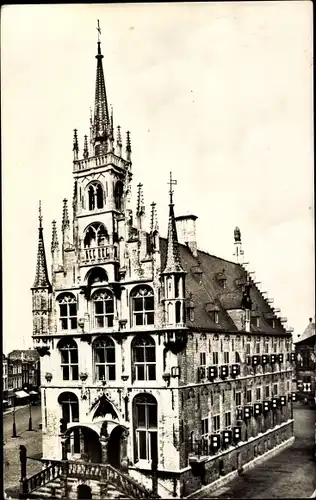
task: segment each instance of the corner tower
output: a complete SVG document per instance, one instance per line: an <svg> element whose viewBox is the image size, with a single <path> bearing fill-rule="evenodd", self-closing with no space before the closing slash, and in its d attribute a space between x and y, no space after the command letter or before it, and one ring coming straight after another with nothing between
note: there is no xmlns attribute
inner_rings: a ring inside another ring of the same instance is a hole
<svg viewBox="0 0 316 500"><path fill-rule="evenodd" d="M169 216L168 227L167 248L166 261L162 274L164 286L165 326L182 326L185 322L185 277L186 273L183 268L181 262L179 250L176 225L174 213L173 194L174 192L172 188L176 183L177 181L172 178L172 174L170 171L169 192L170 201L169 204Z"/></svg>

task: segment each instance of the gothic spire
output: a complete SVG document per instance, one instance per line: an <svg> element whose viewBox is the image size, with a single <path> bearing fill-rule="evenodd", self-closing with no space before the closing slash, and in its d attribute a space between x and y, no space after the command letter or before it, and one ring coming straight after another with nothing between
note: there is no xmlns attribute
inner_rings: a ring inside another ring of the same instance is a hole
<svg viewBox="0 0 316 500"><path fill-rule="evenodd" d="M138 190L137 195L137 202L136 213L136 217L140 217L143 215L145 215L145 208L143 190L143 184L139 183L137 186Z"/></svg>
<svg viewBox="0 0 316 500"><path fill-rule="evenodd" d="M117 126L117 140L116 144L117 148L117 154L120 158L122 154L122 144L121 131L121 127L119 126Z"/></svg>
<svg viewBox="0 0 316 500"><path fill-rule="evenodd" d="M181 262L178 243L177 233L174 212L173 196L173 192L172 186L176 185L177 181L172 178L172 174L170 171L170 179L169 184L170 188L169 193L170 198L169 207L168 237L167 238L167 252L165 268L163 272L166 273L172 273L179 272L184 273Z"/></svg>
<svg viewBox="0 0 316 500"><path fill-rule="evenodd" d="M89 155L88 143L88 139L87 135L84 135L84 140L83 157L85 159L87 159Z"/></svg>
<svg viewBox="0 0 316 500"><path fill-rule="evenodd" d="M158 220L157 213L156 204L157 203L153 202L151 204L151 213L150 228L150 232L152 233L159 230Z"/></svg>
<svg viewBox="0 0 316 500"><path fill-rule="evenodd" d="M131 161L131 144L130 133L131 132L127 131L126 136L126 157L127 161Z"/></svg>
<svg viewBox="0 0 316 500"><path fill-rule="evenodd" d="M95 94L95 106L94 110L93 131L93 136L94 141L101 140L101 142L107 138L108 130L110 123L109 114L106 91L105 83L102 60L104 56L102 55L101 50L101 43L99 37L101 32L98 20L98 39L97 46L98 46L96 58L97 60L96 81Z"/></svg>
<svg viewBox="0 0 316 500"><path fill-rule="evenodd" d="M74 129L73 146L74 160L77 160L78 158L79 149L78 142L77 129Z"/></svg>
<svg viewBox="0 0 316 500"><path fill-rule="evenodd" d="M42 219L41 204L41 200L39 203L39 211L38 246L37 259L35 280L34 281L33 288L52 288L49 280L46 259L44 241L43 234Z"/></svg>
<svg viewBox="0 0 316 500"><path fill-rule="evenodd" d="M58 234L57 236L56 222L54 219L52 222L52 235L51 250L52 254L54 251L59 249Z"/></svg>
<svg viewBox="0 0 316 500"><path fill-rule="evenodd" d="M63 201L63 206L62 223L62 230L64 231L65 228L69 228L70 227L70 223L68 209L68 204L67 206L68 200L65 198Z"/></svg>

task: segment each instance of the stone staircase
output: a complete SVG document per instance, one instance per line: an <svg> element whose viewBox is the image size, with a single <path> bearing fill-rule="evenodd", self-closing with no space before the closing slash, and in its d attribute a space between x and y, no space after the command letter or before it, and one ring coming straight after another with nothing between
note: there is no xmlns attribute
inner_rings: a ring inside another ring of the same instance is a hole
<svg viewBox="0 0 316 500"><path fill-rule="evenodd" d="M42 471L26 479L23 485L24 492L21 498L53 498L58 499L65 495L61 483L62 478L67 477L68 495L69 500L77 500L78 496L77 487L83 483L91 489L92 500L101 500L101 484L105 488L106 493L102 492L102 499L115 499L120 498L135 499L143 499L152 498L152 492L137 480L107 464L98 464L68 461L42 461L46 466ZM160 498L157 494L155 498Z"/></svg>
<svg viewBox="0 0 316 500"><path fill-rule="evenodd" d="M62 497L62 493L60 483L60 478L57 478L46 484L31 492L28 496L28 498L33 499L46 499L44 498L61 499ZM116 487L110 484L108 484L107 488L106 499L120 499L131 498L117 491ZM73 500L77 499L77 493L78 479L74 478L67 478L67 482L69 487L69 499ZM90 485L92 492L92 500L100 500L100 487L98 481L91 481Z"/></svg>

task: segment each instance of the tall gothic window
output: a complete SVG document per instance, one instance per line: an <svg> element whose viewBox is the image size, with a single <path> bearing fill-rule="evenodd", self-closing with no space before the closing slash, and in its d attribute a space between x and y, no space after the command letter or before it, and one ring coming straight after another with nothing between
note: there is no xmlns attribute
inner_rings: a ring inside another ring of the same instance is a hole
<svg viewBox="0 0 316 500"><path fill-rule="evenodd" d="M59 304L59 325L61 330L72 330L77 329L77 300L74 295L69 293L70 294L63 294L58 296L57 300Z"/></svg>
<svg viewBox="0 0 316 500"><path fill-rule="evenodd" d="M85 231L84 240L84 248L103 246L109 243L109 238L107 230L103 224L97 222L88 226Z"/></svg>
<svg viewBox="0 0 316 500"><path fill-rule="evenodd" d="M111 292L106 290L101 290L94 293L93 298L93 305L94 309L93 313L94 319L94 328L102 328L113 327L114 313L114 300L113 296Z"/></svg>
<svg viewBox="0 0 316 500"><path fill-rule="evenodd" d="M63 338L58 344L58 347L60 351L61 357L61 367L63 376L63 380L78 380L78 371L79 373L78 364L78 348L76 342L72 339Z"/></svg>
<svg viewBox="0 0 316 500"><path fill-rule="evenodd" d="M144 336L142 337L135 337L132 342L132 358L133 376L133 380L156 380L156 354L155 343L152 337L148 336Z"/></svg>
<svg viewBox="0 0 316 500"><path fill-rule="evenodd" d="M90 211L92 210L99 209L103 208L104 204L103 193L103 189L100 183L96 182L91 184L90 185L88 189L88 206Z"/></svg>
<svg viewBox="0 0 316 500"><path fill-rule="evenodd" d="M115 207L117 210L122 211L123 207L122 198L123 200L123 185L121 181L117 181L115 187L114 191Z"/></svg>
<svg viewBox="0 0 316 500"><path fill-rule="evenodd" d="M58 402L61 407L61 413L62 417L66 423L79 422L79 406L78 399L76 395L70 392L65 392L60 394L58 398ZM80 453L80 436L78 428L74 428L71 433L71 439L72 445L70 448L70 440L68 437L67 444L67 450L73 453Z"/></svg>
<svg viewBox="0 0 316 500"><path fill-rule="evenodd" d="M137 326L144 325L150 325L154 324L154 295L153 291L150 287L146 286L138 286L133 290L131 294L132 300L132 320L133 324Z"/></svg>
<svg viewBox="0 0 316 500"><path fill-rule="evenodd" d="M115 380L115 345L113 340L109 338L97 339L93 342L94 357L95 375L95 379L99 381L104 380Z"/></svg>
<svg viewBox="0 0 316 500"><path fill-rule="evenodd" d="M135 397L133 402L134 428L134 446L135 462L139 460L144 460L148 461L152 460L157 461L158 457L157 421L157 403L155 398L149 394L140 394Z"/></svg>

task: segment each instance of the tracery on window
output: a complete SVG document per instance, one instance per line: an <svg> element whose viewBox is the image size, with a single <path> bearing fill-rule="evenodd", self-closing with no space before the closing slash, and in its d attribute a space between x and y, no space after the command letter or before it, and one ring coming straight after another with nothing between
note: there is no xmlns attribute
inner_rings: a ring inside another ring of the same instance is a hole
<svg viewBox="0 0 316 500"><path fill-rule="evenodd" d="M95 292L92 298L93 304L93 314L94 328L102 328L113 327L114 317L114 300L113 295L110 291L106 290L100 290Z"/></svg>
<svg viewBox="0 0 316 500"><path fill-rule="evenodd" d="M132 355L133 377L134 380L156 380L156 350L155 343L152 337L149 336L135 337L132 342Z"/></svg>
<svg viewBox="0 0 316 500"><path fill-rule="evenodd" d="M116 376L115 371L115 345L113 340L107 337L106 338L96 339L93 344L94 359L95 375L95 379L99 381L106 380L115 380Z"/></svg>
<svg viewBox="0 0 316 500"><path fill-rule="evenodd" d="M109 244L109 237L108 232L104 225L101 223L96 222L88 226L85 231L84 238L84 248L103 246Z"/></svg>
<svg viewBox="0 0 316 500"><path fill-rule="evenodd" d="M135 287L131 294L132 300L132 318L133 324L137 326L144 325L150 325L154 324L154 295L153 291L150 287L146 286Z"/></svg>
<svg viewBox="0 0 316 500"><path fill-rule="evenodd" d="M59 326L61 330L72 330L77 329L77 299L73 294L70 293L66 294L58 295L57 299L59 306Z"/></svg>
<svg viewBox="0 0 316 500"><path fill-rule="evenodd" d="M95 182L91 184L90 183L88 190L88 208L89 210L102 209L104 205L104 194L103 189L100 183L99 182Z"/></svg>

